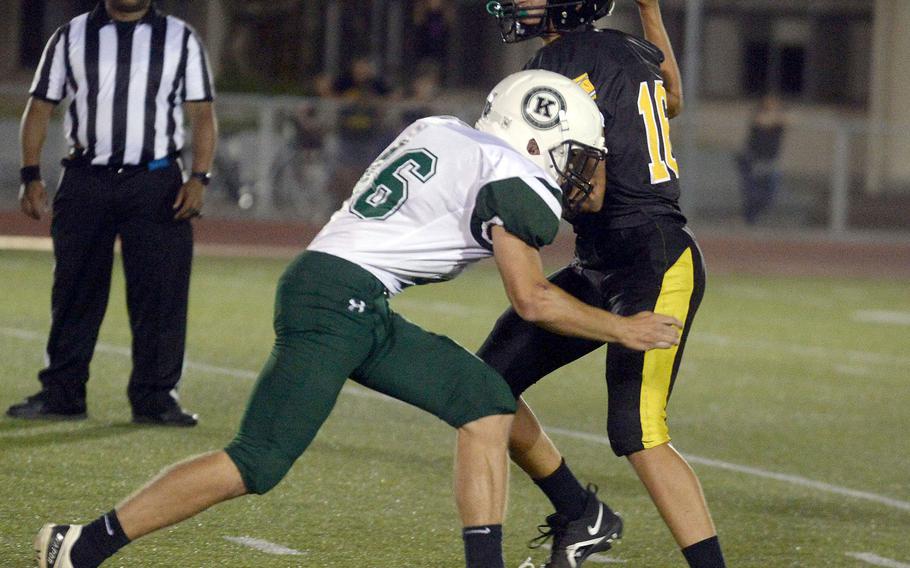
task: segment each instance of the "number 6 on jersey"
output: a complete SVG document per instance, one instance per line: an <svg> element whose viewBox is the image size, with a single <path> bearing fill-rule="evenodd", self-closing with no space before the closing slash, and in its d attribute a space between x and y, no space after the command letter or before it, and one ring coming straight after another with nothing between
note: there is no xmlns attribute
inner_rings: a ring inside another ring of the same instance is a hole
<svg viewBox="0 0 910 568"><path fill-rule="evenodd" d="M354 202L350 208L351 212L364 219L384 220L398 210L408 198L409 187L411 182L425 183L436 174L437 157L426 149L420 148L405 153L380 171L371 184Z"/></svg>

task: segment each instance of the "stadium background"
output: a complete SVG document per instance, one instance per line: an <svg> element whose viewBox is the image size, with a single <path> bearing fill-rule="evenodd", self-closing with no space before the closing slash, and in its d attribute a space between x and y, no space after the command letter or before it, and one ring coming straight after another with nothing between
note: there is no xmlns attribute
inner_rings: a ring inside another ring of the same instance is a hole
<svg viewBox="0 0 910 568"><path fill-rule="evenodd" d="M683 167L684 208L705 250L711 281L675 401L674 430L686 450L708 457L696 463L736 566L910 566L910 461L907 375L910 327L910 119L902 103L910 75L910 3L905 0L662 0L663 12L683 70L689 107L673 124L674 147ZM240 413L247 388L228 392L205 373L251 378L268 349L270 296L284 260L301 250L345 193L367 157L412 116L445 112L473 122L488 88L530 56L534 43L503 47L482 2L446 2L450 23L446 48L430 67L421 63L417 15L421 0L168 1L158 5L192 22L206 41L219 84L220 152L203 219L196 223L197 261L192 293L186 397L203 413L206 429L175 444L166 434L148 434L152 448L112 474L98 474L97 465L113 455L129 455L134 431L121 415L128 332L120 282L116 282L94 367L92 419L88 423L23 429L7 419L0 426L0 565L23 566L33 525L50 515L78 515L117 498L166 464L228 438ZM194 530L178 527L123 558L136 566L173 566L207 541L212 565L297 566L299 561L243 555L221 538L230 527L319 556L344 544L321 532L316 537L299 527L386 529L393 541L421 531L421 518L439 523L427 562L399 562L398 566L439 565L457 556L448 486L448 431L405 411L379 421L375 402L358 395L347 401L279 495L206 517ZM0 403L8 404L32 392L47 320L51 257L47 252L48 222L34 223L17 211L18 124L34 66L52 29L95 2L59 0L0 0L0 209ZM588 359L537 393L546 424L564 428L558 439L587 478L606 485L633 522L623 548L603 561L669 567L679 562L666 531L623 465L586 437L602 434L602 403L595 396L580 409L561 402L563 381L602 394L597 361ZM736 157L743 145L750 113L762 91L778 90L786 105L789 124L782 152L783 185L771 210L755 227L742 223ZM448 286L411 292L397 307L416 321L475 348L503 304L494 275L487 266ZM340 74L360 55L371 57L395 95L357 100L319 96L320 81ZM527 482L514 475L507 552L513 562L547 508ZM318 563L322 566L389 566L396 554L385 544ZM53 181L64 149L59 122L51 126L42 166ZM616 12L604 25L639 33L633 0L619 0ZM369 525L339 508L397 515L397 526ZM571 231L567 229L546 257L555 266L571 253ZM380 431L410 442L404 447L384 447ZM436 486L415 505L409 487ZM415 80L439 73L439 84L414 88ZM60 488L60 503L46 498L47 484ZM288 521L275 523L262 511L279 511ZM321 491L309 492L313 476Z"/></svg>

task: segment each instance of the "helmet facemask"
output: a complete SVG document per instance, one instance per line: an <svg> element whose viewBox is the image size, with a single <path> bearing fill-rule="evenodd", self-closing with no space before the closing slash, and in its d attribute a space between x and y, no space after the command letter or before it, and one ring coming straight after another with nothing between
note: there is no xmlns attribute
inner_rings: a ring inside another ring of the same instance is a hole
<svg viewBox="0 0 910 568"><path fill-rule="evenodd" d="M593 25L594 21L611 14L615 0L547 0L546 5L537 7L519 6L516 1L502 0L491 0L486 5L487 12L496 17L504 43L514 43L551 33L562 33Z"/></svg>
<svg viewBox="0 0 910 568"><path fill-rule="evenodd" d="M577 213L582 205L590 196L594 189L593 179L598 169L599 164L606 159L606 151L572 139L563 142L549 149L549 153L552 164L558 175L558 180L563 196L563 207L566 214L570 217Z"/></svg>

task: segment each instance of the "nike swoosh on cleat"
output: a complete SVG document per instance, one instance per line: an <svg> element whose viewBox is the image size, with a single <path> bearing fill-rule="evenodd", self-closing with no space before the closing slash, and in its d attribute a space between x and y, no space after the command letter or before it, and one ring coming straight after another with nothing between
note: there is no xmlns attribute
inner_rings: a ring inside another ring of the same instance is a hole
<svg viewBox="0 0 910 568"><path fill-rule="evenodd" d="M603 504L599 504L599 509L597 519L593 526L587 526L587 530L589 535L593 536L599 532L601 526L603 515Z"/></svg>

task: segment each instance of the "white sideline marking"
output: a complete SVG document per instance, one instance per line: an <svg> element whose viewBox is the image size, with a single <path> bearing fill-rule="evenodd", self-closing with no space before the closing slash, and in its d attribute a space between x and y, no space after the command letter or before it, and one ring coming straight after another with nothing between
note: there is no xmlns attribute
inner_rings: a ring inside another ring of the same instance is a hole
<svg viewBox="0 0 910 568"><path fill-rule="evenodd" d="M282 546L265 540L249 537L237 537L225 536L224 539L235 543L255 549L268 554L277 555L304 555L305 553L300 551Z"/></svg>
<svg viewBox="0 0 910 568"><path fill-rule="evenodd" d="M861 376L868 376L873 374L871 369L863 366L847 365L835 365L834 370L842 375Z"/></svg>
<svg viewBox="0 0 910 568"><path fill-rule="evenodd" d="M700 333L690 337L687 341L720 346L733 346L760 351L784 351L805 357L812 356L829 361L835 358L846 358L849 363L856 365L863 363L902 366L910 366L910 357L854 350L829 349L825 347L797 345L786 342L776 342L753 338L737 340L728 336L708 333ZM257 373L208 365L187 361L185 366L202 371L246 378L255 378ZM46 334L14 328L0 327L0 334L26 340L46 340ZM129 348L100 343L95 347L98 351L130 356Z"/></svg>
<svg viewBox="0 0 910 568"><path fill-rule="evenodd" d="M910 502L900 500L868 492L850 489L794 475L779 473L707 458L686 454L686 459L693 463L716 468L811 488L821 492L831 493L874 502L898 509L910 511ZM254 372L220 367L187 361L185 367L209 373L226 375L244 379L254 379L258 374ZM544 427L547 431L580 440L609 446L609 440L605 436L555 427ZM383 394L354 385L346 385L342 392L355 396L385 400L405 404ZM30 340L44 340L44 335L33 332L12 328L0 327L0 334ZM98 344L97 350L129 356L129 349L103 344ZM9 433L0 432L0 439Z"/></svg>
<svg viewBox="0 0 910 568"><path fill-rule="evenodd" d="M777 342L755 338L743 338L739 339L722 335L707 333L697 333L688 338L688 342L693 342L728 347L734 347L756 351L781 351L803 357L810 356L825 360L838 359L845 359L852 363L858 363L881 364L899 366L910 366L910 357L855 350L830 349L825 347L801 345L787 342Z"/></svg>
<svg viewBox="0 0 910 568"><path fill-rule="evenodd" d="M910 564L905 563L879 556L873 553L866 552L862 553L853 552L849 552L845 555L876 566L888 568L910 568Z"/></svg>
<svg viewBox="0 0 910 568"><path fill-rule="evenodd" d="M76 424L85 424L85 422L61 421L56 423L42 426L17 430L4 431L0 432L0 439L6 439L23 438L48 434L59 433L63 434L77 431L78 427Z"/></svg>
<svg viewBox="0 0 910 568"><path fill-rule="evenodd" d="M867 500L910 512L910 502L903 501L868 492L855 490L813 480L799 476L769 471L689 454L684 455L689 462L697 464L773 480L782 481L795 485L807 487L823 492ZM609 446L609 439L604 436L553 427L545 427L546 431L581 440Z"/></svg>
<svg viewBox="0 0 910 568"><path fill-rule="evenodd" d="M38 251L43 251L45 252L53 250L52 239L48 237L10 236L0 235L0 249L9 250Z"/></svg>
<svg viewBox="0 0 910 568"><path fill-rule="evenodd" d="M860 310L853 313L853 320L859 322L868 323L889 324L910 326L910 312L904 312L880 310Z"/></svg>

